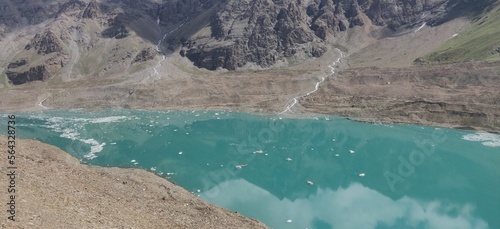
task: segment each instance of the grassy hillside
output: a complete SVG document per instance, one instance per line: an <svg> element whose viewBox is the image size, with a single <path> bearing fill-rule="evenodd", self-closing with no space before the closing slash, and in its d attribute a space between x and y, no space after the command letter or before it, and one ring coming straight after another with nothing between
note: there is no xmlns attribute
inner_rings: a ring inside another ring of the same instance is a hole
<svg viewBox="0 0 500 229"><path fill-rule="evenodd" d="M498 2L492 6L492 9L479 15L470 28L454 37L448 41L435 51L421 58L419 58L425 62L438 63L451 63L462 62L472 60L496 60L500 59L500 3Z"/></svg>

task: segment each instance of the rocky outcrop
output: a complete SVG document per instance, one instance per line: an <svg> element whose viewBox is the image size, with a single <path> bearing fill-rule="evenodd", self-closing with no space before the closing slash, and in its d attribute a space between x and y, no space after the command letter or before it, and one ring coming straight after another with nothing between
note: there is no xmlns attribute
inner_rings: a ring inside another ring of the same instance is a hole
<svg viewBox="0 0 500 229"><path fill-rule="evenodd" d="M34 67L33 67L26 71L22 72L16 72L8 70L6 74L10 82L15 85L18 85L33 81L42 80L49 78L49 73L44 65L39 65Z"/></svg>
<svg viewBox="0 0 500 229"><path fill-rule="evenodd" d="M156 50L155 52L152 48L146 48L142 50L141 50L135 57L132 63L145 62L149 60L155 59L154 58L156 54Z"/></svg>
<svg viewBox="0 0 500 229"><path fill-rule="evenodd" d="M364 25L365 23L361 17L362 11L357 1L343 0L336 3L329 1L320 1L316 0L311 2L306 9L307 14L311 20L311 28L317 36L324 40L326 39L328 34L334 34L345 31L349 28L351 28Z"/></svg>
<svg viewBox="0 0 500 229"><path fill-rule="evenodd" d="M29 49L33 48L36 50L38 54L48 54L56 52L59 52L63 50L62 45L60 41L55 34L55 33L50 30L42 34L36 34L35 36L29 44L25 46L26 51L27 50L31 50Z"/></svg>
<svg viewBox="0 0 500 229"><path fill-rule="evenodd" d="M93 19L97 18L101 13L102 12L101 7L96 0L94 0L90 2L84 10L82 16L82 18Z"/></svg>
<svg viewBox="0 0 500 229"><path fill-rule="evenodd" d="M286 61L285 58L290 57L298 53L311 53L311 49L307 47L313 44L316 48L313 52L317 56L322 52L317 50L327 50L322 43L310 31L307 24L305 13L296 1L279 1L273 2L265 0L257 0L253 1L228 1L212 18L210 24L211 36L191 39L185 47L186 55L196 66L213 70L220 67L232 70L243 66L248 63L255 63L263 67L270 67L278 61Z"/></svg>
<svg viewBox="0 0 500 229"><path fill-rule="evenodd" d="M101 35L106 38L109 38L122 39L128 36L129 34L129 32L125 26L121 21L117 20L112 20L109 27L102 32Z"/></svg>
<svg viewBox="0 0 500 229"><path fill-rule="evenodd" d="M19 67L27 64L27 60L25 59L19 59L21 60L17 60L10 63L9 64L7 67L9 69L17 68Z"/></svg>

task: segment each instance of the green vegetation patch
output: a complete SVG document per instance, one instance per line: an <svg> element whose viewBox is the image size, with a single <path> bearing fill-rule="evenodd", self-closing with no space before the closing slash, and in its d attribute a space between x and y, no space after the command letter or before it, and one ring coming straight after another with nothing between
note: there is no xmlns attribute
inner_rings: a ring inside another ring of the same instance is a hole
<svg viewBox="0 0 500 229"><path fill-rule="evenodd" d="M479 16L470 28L448 41L435 51L419 59L422 61L427 62L450 63L454 63L475 60L495 60L500 59L500 4L496 4L492 9Z"/></svg>

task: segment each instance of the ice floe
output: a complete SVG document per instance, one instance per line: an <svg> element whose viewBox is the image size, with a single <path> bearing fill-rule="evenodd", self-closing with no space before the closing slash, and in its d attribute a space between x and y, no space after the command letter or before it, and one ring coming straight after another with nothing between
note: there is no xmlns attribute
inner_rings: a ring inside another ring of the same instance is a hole
<svg viewBox="0 0 500 229"><path fill-rule="evenodd" d="M500 135L498 135L490 133L476 133L474 134L469 134L462 136L462 139L465 140L469 141L482 142L483 145L490 147L500 147Z"/></svg>

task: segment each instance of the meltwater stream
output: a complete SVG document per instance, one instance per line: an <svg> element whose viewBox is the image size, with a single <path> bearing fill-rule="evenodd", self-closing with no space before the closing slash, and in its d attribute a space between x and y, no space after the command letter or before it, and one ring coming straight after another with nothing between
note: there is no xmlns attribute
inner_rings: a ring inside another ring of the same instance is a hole
<svg viewBox="0 0 500 229"><path fill-rule="evenodd" d="M140 167L172 180L194 194L210 202L259 220L273 228L356 228L375 229L398 228L500 228L500 135L409 125L377 125L355 122L333 116L320 116L297 119L223 111L150 111L110 110L101 112L69 111L46 111L38 113L17 113L17 137L35 139L59 147L85 163L104 166ZM0 134L5 134L6 114L0 114Z"/></svg>

